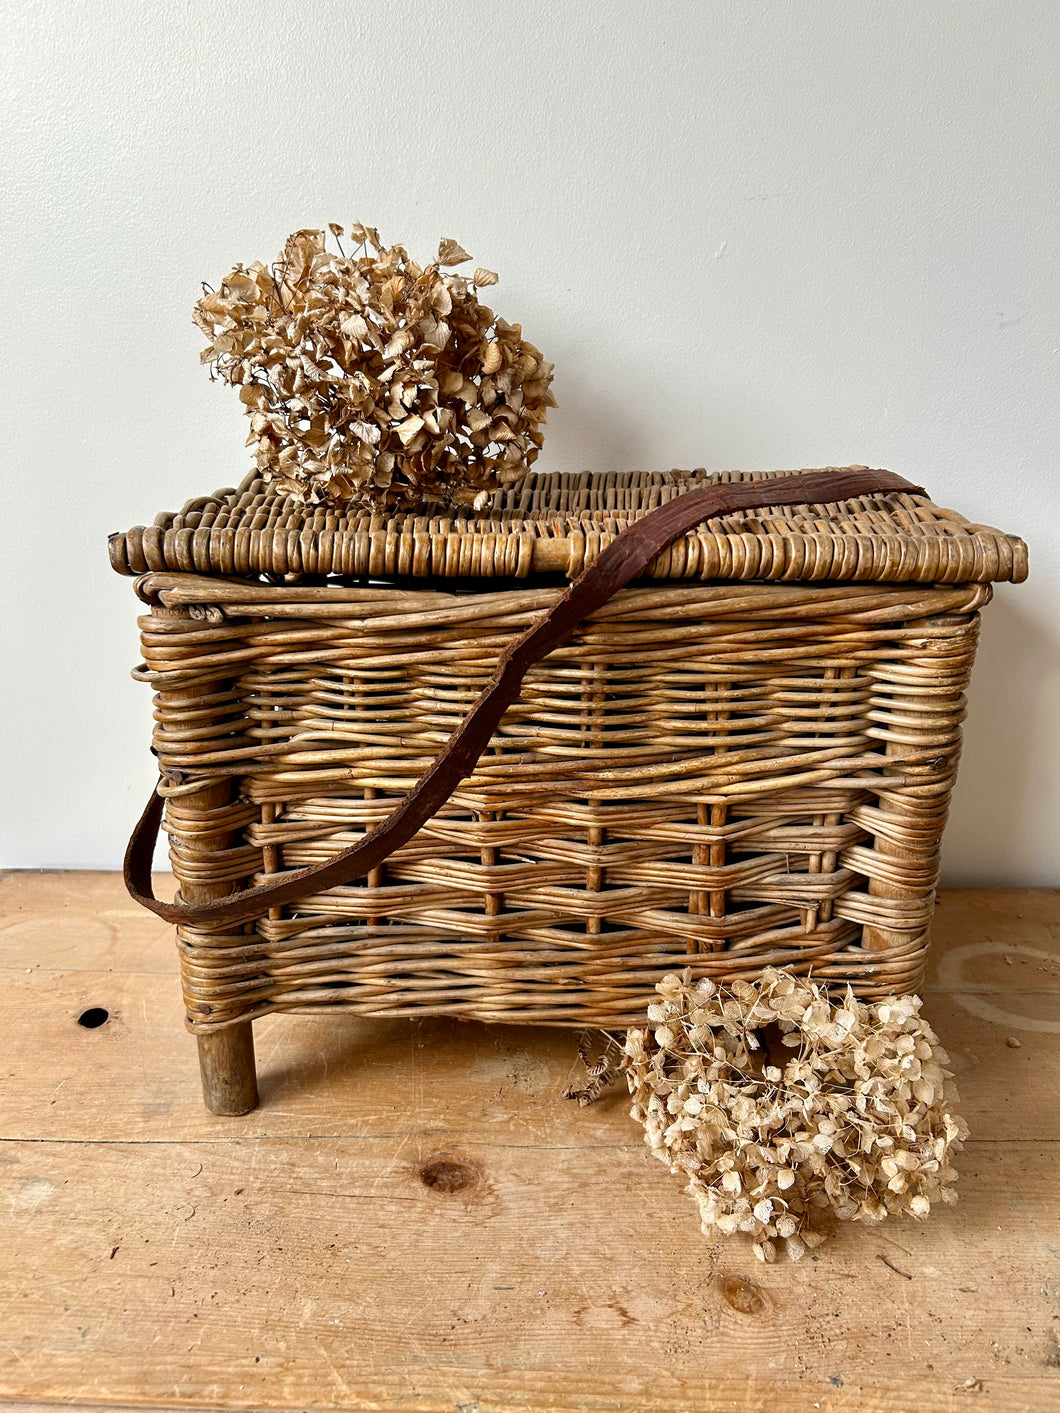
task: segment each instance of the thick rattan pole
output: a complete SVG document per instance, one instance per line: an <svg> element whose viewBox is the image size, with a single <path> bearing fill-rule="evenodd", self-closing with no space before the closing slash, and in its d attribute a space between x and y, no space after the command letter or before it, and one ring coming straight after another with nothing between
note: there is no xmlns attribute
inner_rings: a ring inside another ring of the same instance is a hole
<svg viewBox="0 0 1060 1413"><path fill-rule="evenodd" d="M198 1034L197 1043L204 1104L211 1113L221 1116L238 1116L253 1110L258 1102L252 1021L245 1020L216 1031ZM209 862L211 855L233 843L233 834L205 834L197 839L195 831L196 817L203 824L207 823L209 813L230 803L233 785L227 780L210 785L180 800L180 836L178 854L174 859L174 867L180 881L181 895L187 902L209 902L227 896L238 884L227 880L190 882L188 875L197 863Z"/></svg>
<svg viewBox="0 0 1060 1413"><path fill-rule="evenodd" d="M873 858L867 865L869 894L894 920L869 921L863 930L863 946L869 951L903 948L925 951L928 933L917 918L902 918L902 905L933 897L938 878L941 844L960 753L965 697L978 639L978 619L972 615L958 640L923 641L919 652L905 661L899 671L880 662L873 667L877 693L874 722L886 739L885 759L897 762L913 753L913 758L882 772ZM887 777L892 773L904 779L901 788L887 789Z"/></svg>
<svg viewBox="0 0 1060 1413"><path fill-rule="evenodd" d="M222 1116L237 1116L245 1114L255 1108L258 1102L252 1021L243 1021L218 1031L198 1035L197 1040L204 1103L211 1113Z"/></svg>

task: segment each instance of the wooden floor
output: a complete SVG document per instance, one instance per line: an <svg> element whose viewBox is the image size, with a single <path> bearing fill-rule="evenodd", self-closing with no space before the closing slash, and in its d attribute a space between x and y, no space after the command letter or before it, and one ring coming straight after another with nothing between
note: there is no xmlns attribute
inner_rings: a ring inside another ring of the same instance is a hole
<svg viewBox="0 0 1060 1413"><path fill-rule="evenodd" d="M570 1033L461 1024L271 1018L256 1025L263 1104L245 1119L213 1119L200 1108L193 1043L184 1032L169 929L127 901L113 874L16 872L0 880L2 1087L0 1099L0 1401L27 1410L49 1404L102 1407L399 1410L408 1413L574 1410L686 1413L696 1410L1035 1410L1060 1408L1060 893L952 891L942 897L927 1010L955 1062L972 1136L961 1161L961 1202L926 1221L849 1229L798 1266L756 1264L743 1237L710 1242L699 1234L693 1203L642 1144L622 1092L585 1111L561 1099L575 1050ZM92 1006L110 1014L95 1030L77 1024Z"/></svg>

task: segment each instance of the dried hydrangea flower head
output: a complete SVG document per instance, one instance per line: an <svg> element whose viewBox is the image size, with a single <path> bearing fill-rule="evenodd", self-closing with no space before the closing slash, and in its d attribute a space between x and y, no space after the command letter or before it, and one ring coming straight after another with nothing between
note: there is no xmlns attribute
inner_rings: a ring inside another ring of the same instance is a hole
<svg viewBox="0 0 1060 1413"><path fill-rule="evenodd" d="M692 983L689 972L665 977L647 1014L652 1028L627 1032L626 1067L635 1118L643 1123L649 1148L681 1176L699 1205L704 1232L747 1232L759 1260L774 1261L780 1238L795 1261L825 1238L833 1218L876 1222L898 1212L925 1217L933 1201L955 1202L953 1158L968 1131L954 1111L957 1096L945 1051L920 1014L921 998L908 995L865 1004L848 989L838 1004L811 980L769 967L757 981L737 981L722 989L709 980Z"/></svg>
<svg viewBox="0 0 1060 1413"><path fill-rule="evenodd" d="M496 284L496 274L479 267L469 279L449 271L471 259L453 239L442 239L435 261L421 268L400 245L384 248L375 229L355 224L349 234L355 253L345 254L343 227L330 225L338 252L328 251L326 233L307 229L291 235L275 265L236 266L215 292L206 288L192 316L209 341L201 356L225 381L237 385L252 422L247 444L254 447L257 467L279 492L315 502L395 510L433 500L482 509L495 489L519 483L538 454L551 394L552 367L520 332L479 301L476 290Z"/></svg>

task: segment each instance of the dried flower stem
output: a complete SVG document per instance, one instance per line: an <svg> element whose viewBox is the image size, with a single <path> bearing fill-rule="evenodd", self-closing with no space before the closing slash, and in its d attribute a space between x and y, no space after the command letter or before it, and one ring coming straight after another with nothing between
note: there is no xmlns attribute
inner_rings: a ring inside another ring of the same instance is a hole
<svg viewBox="0 0 1060 1413"><path fill-rule="evenodd" d="M571 1084L564 1092L564 1098L575 1101L584 1106L590 1105L598 1100L605 1088L611 1086L625 1067L625 1057L622 1037L607 1031L588 1029L580 1034L578 1042L578 1058L588 1078L588 1083L581 1087ZM595 1045L603 1045L600 1054L593 1060L592 1053Z"/></svg>

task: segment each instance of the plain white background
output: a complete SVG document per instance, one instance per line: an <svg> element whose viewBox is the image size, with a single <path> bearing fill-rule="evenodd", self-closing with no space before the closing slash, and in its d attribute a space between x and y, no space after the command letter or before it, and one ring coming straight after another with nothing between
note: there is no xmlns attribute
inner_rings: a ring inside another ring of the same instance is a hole
<svg viewBox="0 0 1060 1413"><path fill-rule="evenodd" d="M715 3L452 0L219 0L15 3L0 3L3 32L3 488L0 557L4 594L3 865L114 867L151 781L149 690L128 680L137 655L133 585L108 570L105 536L244 476L244 420L234 395L202 372L189 311L204 278L216 283L238 260L271 259L291 229L362 219L425 259L451 235L502 278L491 302L555 360L557 399L539 469L775 468L866 462L926 483L937 500L1030 541L1032 580L1000 589L987 617L944 867L949 882L1058 884L1053 832L1060 787L1057 499L1060 219L1060 6L1045 0L719 0Z"/></svg>

